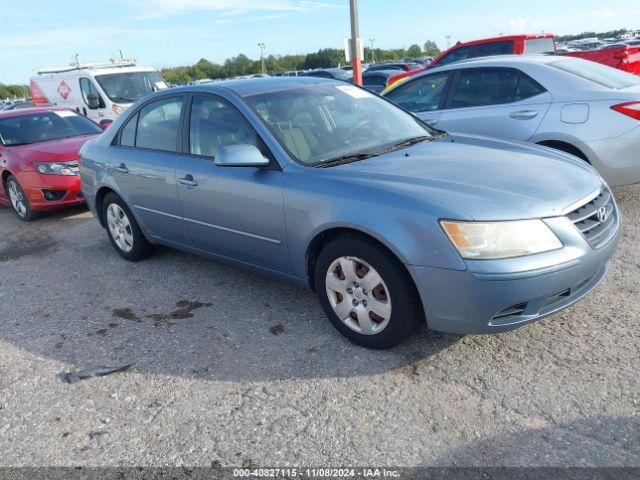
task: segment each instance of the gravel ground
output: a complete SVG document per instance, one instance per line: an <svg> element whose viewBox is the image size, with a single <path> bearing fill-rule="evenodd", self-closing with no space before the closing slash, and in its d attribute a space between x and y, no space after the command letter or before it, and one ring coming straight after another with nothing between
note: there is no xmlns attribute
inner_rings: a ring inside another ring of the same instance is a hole
<svg viewBox="0 0 640 480"><path fill-rule="evenodd" d="M179 252L163 250L149 260L134 265L118 258L97 222L83 208L63 212L29 224L19 223L7 208L0 212L0 466L64 466L257 465L500 466L640 466L640 385L638 375L640 324L640 185L615 190L625 221L622 243L604 283L586 299L558 315L510 333L492 336L455 336L422 331L403 346L387 352L369 351L349 344L327 323L312 294L270 278ZM135 364L129 371L69 384L62 381L59 374L92 366Z"/></svg>

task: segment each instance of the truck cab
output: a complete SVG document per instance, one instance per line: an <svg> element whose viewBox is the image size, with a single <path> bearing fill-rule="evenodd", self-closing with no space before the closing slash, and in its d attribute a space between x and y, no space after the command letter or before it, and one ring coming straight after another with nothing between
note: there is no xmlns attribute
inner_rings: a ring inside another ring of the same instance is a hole
<svg viewBox="0 0 640 480"><path fill-rule="evenodd" d="M555 53L555 42L553 34L532 35L534 34L519 35L503 36L472 41L464 43L459 43L442 53L432 61L429 67L443 66L458 61L479 57L514 54L534 54Z"/></svg>
<svg viewBox="0 0 640 480"><path fill-rule="evenodd" d="M83 64L77 62L67 67L42 69L36 70L37 75L31 78L30 83L32 97L34 105L39 106L49 105L70 108L88 117L105 128L133 103L143 96L168 87L159 72L149 67L137 67L134 60L121 59L105 63Z"/></svg>

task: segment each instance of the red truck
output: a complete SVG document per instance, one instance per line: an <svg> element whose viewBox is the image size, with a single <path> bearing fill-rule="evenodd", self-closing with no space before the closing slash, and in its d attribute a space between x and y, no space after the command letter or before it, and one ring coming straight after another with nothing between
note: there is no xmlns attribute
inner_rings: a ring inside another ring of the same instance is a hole
<svg viewBox="0 0 640 480"><path fill-rule="evenodd" d="M464 43L459 43L445 51L435 58L427 68L432 68L445 65L454 62L476 57L511 54L526 54L555 53L555 42L553 34L544 34L540 35L519 35L503 36L472 41ZM403 79L419 73L424 70L403 72L389 79L388 87Z"/></svg>
<svg viewBox="0 0 640 480"><path fill-rule="evenodd" d="M433 60L429 67L431 68L470 58L506 54L555 54L556 50L554 34L544 34L542 35L518 35L504 36L472 41L464 43L459 43L444 52ZM621 70L640 75L640 46L623 46L614 48L573 52L560 54L584 59L607 65Z"/></svg>

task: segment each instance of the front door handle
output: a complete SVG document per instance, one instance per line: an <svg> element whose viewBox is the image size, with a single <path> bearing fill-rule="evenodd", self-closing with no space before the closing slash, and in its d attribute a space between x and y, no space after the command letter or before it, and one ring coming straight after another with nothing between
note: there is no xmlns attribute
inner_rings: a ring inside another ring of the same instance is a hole
<svg viewBox="0 0 640 480"><path fill-rule="evenodd" d="M114 169L116 170L116 171L124 174L129 173L129 171L125 164L123 163L122 163Z"/></svg>
<svg viewBox="0 0 640 480"><path fill-rule="evenodd" d="M538 111L532 110L524 110L522 111L515 111L510 113L510 117L514 119L525 120L531 119L535 118L538 114Z"/></svg>
<svg viewBox="0 0 640 480"><path fill-rule="evenodd" d="M178 180L180 184L193 187L198 186L198 183L191 174L188 174Z"/></svg>

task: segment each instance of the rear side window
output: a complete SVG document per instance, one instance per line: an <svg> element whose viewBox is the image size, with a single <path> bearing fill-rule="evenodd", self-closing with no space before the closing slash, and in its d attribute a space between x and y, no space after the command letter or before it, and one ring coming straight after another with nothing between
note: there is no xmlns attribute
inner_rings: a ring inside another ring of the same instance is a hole
<svg viewBox="0 0 640 480"><path fill-rule="evenodd" d="M555 52L555 42L553 38L541 38L537 39L533 39L525 40L525 54L547 54Z"/></svg>
<svg viewBox="0 0 640 480"><path fill-rule="evenodd" d="M256 132L236 109L226 102L215 97L196 97L193 101L190 120L190 154L214 158L219 147L237 144L249 144L265 150Z"/></svg>
<svg viewBox="0 0 640 480"><path fill-rule="evenodd" d="M443 57L436 65L441 66L448 64L458 61L467 59L471 57L473 52L473 46L466 46L454 50L448 54Z"/></svg>
<svg viewBox="0 0 640 480"><path fill-rule="evenodd" d="M468 69L460 71L459 76L454 88L450 108L459 108L505 104L530 98L544 92L544 88L527 76L515 70L507 69Z"/></svg>
<svg viewBox="0 0 640 480"><path fill-rule="evenodd" d="M184 102L183 98L177 97L171 97L156 101L147 105L140 110L138 117L135 147L172 152L177 152L177 145L180 123L180 118Z"/></svg>
<svg viewBox="0 0 640 480"><path fill-rule="evenodd" d="M449 74L447 71L442 73L436 73L419 78L398 87L387 94L386 97L390 100L408 110L414 112L420 112L433 111L438 109L447 81Z"/></svg>
<svg viewBox="0 0 640 480"><path fill-rule="evenodd" d="M548 64L555 68L578 76L584 79L609 88L616 89L628 88L634 86L640 85L640 77L594 62L585 60L566 58L564 59L551 62Z"/></svg>
<svg viewBox="0 0 640 480"><path fill-rule="evenodd" d="M514 48L513 41L498 41L500 42L495 42L480 44L474 57L482 57L487 56L502 55L513 54Z"/></svg>

